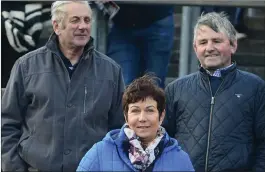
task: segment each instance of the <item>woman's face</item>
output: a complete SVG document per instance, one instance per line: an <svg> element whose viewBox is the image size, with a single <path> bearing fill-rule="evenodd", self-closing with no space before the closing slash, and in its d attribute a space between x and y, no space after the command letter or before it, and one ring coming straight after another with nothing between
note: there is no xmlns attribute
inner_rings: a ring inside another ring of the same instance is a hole
<svg viewBox="0 0 265 172"><path fill-rule="evenodd" d="M157 134L157 132L160 126L161 125L165 115L165 112L163 112L159 120L159 112L157 108L157 103L153 98L149 97L148 97L143 101L139 101L135 103L132 103L128 105L128 112L127 119L126 121L129 126L136 134L140 139L142 142L149 143L155 139Z"/></svg>

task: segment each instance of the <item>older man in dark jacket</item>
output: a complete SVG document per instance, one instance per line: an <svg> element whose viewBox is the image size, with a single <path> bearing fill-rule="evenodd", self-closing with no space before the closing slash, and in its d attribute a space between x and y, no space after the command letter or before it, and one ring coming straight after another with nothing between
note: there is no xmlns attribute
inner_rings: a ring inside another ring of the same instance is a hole
<svg viewBox="0 0 265 172"><path fill-rule="evenodd" d="M194 31L194 49L201 64L200 70L197 72L176 80L168 85L166 89L167 103L167 121L165 125L170 135L177 138L185 151L189 154L196 171L214 172L217 171L247 171L264 172L265 168L265 81L253 74L237 69L236 64L231 62L231 55L235 53L237 48L236 32L234 28L223 14L213 13L209 13L200 17Z"/></svg>
<svg viewBox="0 0 265 172"><path fill-rule="evenodd" d="M45 46L27 54L17 60L12 70L10 79L7 85L2 101L2 167L3 171L27 171L31 169L42 171L75 171L81 159L87 151L91 148L93 144L101 140L109 130L121 127L124 124L121 103L121 99L124 88L123 78L121 72L121 68L112 60L106 56L96 51L93 46L93 41L90 36L91 20L92 13L87 1L56 1L52 7L52 19L54 32Z"/></svg>

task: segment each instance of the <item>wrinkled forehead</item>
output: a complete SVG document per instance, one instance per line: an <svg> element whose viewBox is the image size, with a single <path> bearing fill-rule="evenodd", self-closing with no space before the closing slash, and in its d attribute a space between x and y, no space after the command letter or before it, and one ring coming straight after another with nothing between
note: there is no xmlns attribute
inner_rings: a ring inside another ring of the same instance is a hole
<svg viewBox="0 0 265 172"><path fill-rule="evenodd" d="M87 17L91 18L92 16L92 12L91 7L86 4L80 3L76 3L72 2L74 3L70 3L65 6L66 12L69 18L70 17L74 17L72 16L81 17Z"/></svg>

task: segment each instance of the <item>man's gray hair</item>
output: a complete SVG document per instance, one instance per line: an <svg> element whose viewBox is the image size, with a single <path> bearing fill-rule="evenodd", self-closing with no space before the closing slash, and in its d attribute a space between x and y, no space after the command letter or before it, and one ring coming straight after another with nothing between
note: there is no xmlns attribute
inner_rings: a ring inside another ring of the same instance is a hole
<svg viewBox="0 0 265 172"><path fill-rule="evenodd" d="M201 15L196 24L194 30L194 37L193 42L195 43L196 38L198 29L203 25L209 27L216 32L221 32L225 34L228 38L229 39L231 44L235 41L236 41L236 31L234 27L228 19L227 15L223 12L219 13L213 12L209 12L211 13L203 14Z"/></svg>
<svg viewBox="0 0 265 172"><path fill-rule="evenodd" d="M86 5L91 9L88 1L56 1L52 3L51 10L51 18L52 16L51 20L54 21L58 22L56 23L61 23L66 15L66 13L65 8L64 8L66 4L69 4L74 2L77 3L82 3Z"/></svg>

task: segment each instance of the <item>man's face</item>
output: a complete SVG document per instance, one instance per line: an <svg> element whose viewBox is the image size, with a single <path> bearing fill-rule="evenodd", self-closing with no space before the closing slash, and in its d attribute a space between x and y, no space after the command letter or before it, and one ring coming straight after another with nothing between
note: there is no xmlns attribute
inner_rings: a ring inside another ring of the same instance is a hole
<svg viewBox="0 0 265 172"><path fill-rule="evenodd" d="M211 29L210 27L206 26L200 26L197 31L197 34L195 38L196 38L194 42L194 49L198 59L200 62L203 68L204 68L211 71L228 66L231 64L231 55L235 53L237 47L237 43L235 40L232 45L231 45L229 40L225 33L219 32L218 33Z"/></svg>
<svg viewBox="0 0 265 172"><path fill-rule="evenodd" d="M67 46L74 47L83 47L86 45L90 38L91 28L91 10L87 5L80 3L71 3L65 5L66 14L67 14L61 24L62 25L56 25L59 27L55 28L55 32L57 28L57 33L57 34L61 43Z"/></svg>

